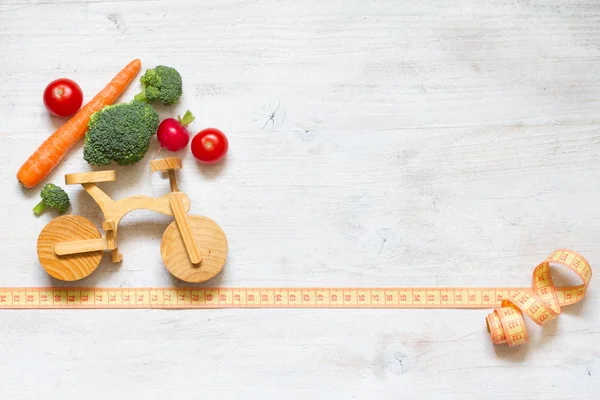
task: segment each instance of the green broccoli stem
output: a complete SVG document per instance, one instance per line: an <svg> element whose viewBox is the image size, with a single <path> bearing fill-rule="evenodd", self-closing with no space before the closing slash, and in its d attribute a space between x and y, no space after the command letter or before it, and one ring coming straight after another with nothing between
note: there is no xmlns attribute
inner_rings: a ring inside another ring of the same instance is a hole
<svg viewBox="0 0 600 400"><path fill-rule="evenodd" d="M46 203L42 199L33 209L33 210L36 215L40 215L47 207Z"/></svg>
<svg viewBox="0 0 600 400"><path fill-rule="evenodd" d="M187 110L182 119L179 115L178 117L178 121L185 127L186 127L192 122L196 119L195 118L192 113L188 110Z"/></svg>
<svg viewBox="0 0 600 400"><path fill-rule="evenodd" d="M134 100L142 102L147 102L147 100L146 95L144 89L143 91L139 93L134 96Z"/></svg>

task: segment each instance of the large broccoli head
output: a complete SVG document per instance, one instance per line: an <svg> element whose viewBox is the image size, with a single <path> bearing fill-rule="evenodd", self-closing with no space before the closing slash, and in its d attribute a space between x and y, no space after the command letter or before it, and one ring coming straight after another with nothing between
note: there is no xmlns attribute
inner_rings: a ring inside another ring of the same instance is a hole
<svg viewBox="0 0 600 400"><path fill-rule="evenodd" d="M42 200L35 206L33 210L36 215L40 215L42 212L48 208L52 208L57 210L61 215L67 210L70 205L70 200L67 193L60 187L50 183L47 183L42 189L40 195Z"/></svg>
<svg viewBox="0 0 600 400"><path fill-rule="evenodd" d="M157 101L165 105L171 105L177 103L182 93L182 78L178 71L171 67L159 65L152 69L148 69L140 79L143 88L142 92L135 96L135 100L152 102Z"/></svg>
<svg viewBox="0 0 600 400"><path fill-rule="evenodd" d="M114 161L119 165L130 165L142 160L149 148L150 139L157 131L159 123L159 115L153 107L145 103L134 100L130 103L122 103L105 107L91 116L89 121L84 143L84 158L90 165L106 165Z"/></svg>

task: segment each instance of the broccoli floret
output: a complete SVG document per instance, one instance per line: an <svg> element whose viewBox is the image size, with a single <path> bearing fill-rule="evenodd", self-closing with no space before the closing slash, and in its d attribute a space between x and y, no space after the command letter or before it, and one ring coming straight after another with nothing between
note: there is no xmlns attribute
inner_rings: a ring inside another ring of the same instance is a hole
<svg viewBox="0 0 600 400"><path fill-rule="evenodd" d="M48 208L52 208L58 210L59 213L62 214L67 210L70 205L70 201L68 196L66 192L60 187L50 183L47 183L42 189L40 194L42 199L33 209L33 210L36 215L40 215L42 212Z"/></svg>
<svg viewBox="0 0 600 400"><path fill-rule="evenodd" d="M145 103L135 101L107 106L92 115L89 120L84 142L84 158L90 165L107 165L114 161L119 165L131 165L141 160L149 149L150 139L157 131L159 123L159 115L153 107Z"/></svg>
<svg viewBox="0 0 600 400"><path fill-rule="evenodd" d="M140 101L145 101L149 102L158 101L164 105L171 105L177 103L182 93L182 78L178 71L171 67L160 65L152 69L148 69L140 79L143 88L142 92L135 96L134 99Z"/></svg>

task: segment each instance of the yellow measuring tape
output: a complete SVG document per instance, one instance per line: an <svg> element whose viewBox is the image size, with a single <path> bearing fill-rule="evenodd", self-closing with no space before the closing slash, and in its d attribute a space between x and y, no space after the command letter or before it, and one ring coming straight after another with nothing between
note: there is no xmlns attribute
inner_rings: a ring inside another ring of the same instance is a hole
<svg viewBox="0 0 600 400"><path fill-rule="evenodd" d="M487 317L486 324L494 344L505 344L512 346L527 343L528 339L523 313L540 326L546 324L561 314L561 307L577 303L583 299L592 275L591 267L584 257L572 250L561 249L554 252L534 269L532 287L514 288L398 288L192 288L75 288L0 288L0 309L108 309L112 308L149 309L264 308L469 308L495 308ZM577 274L583 283L577 286L565 287L554 287L550 267L551 263L564 266Z"/></svg>

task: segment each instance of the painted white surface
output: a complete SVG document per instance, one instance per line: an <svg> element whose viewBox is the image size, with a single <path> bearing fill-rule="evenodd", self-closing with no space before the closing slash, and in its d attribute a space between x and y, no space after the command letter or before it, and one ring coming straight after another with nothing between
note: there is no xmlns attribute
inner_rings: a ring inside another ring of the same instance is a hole
<svg viewBox="0 0 600 400"><path fill-rule="evenodd" d="M527 285L533 267L557 247L568 247L581 252L595 268L600 258L600 29L600 7L597 1L306 1L64 1L0 0L0 83L2 212L0 220L1 255L0 281L3 286L55 285L38 265L35 250L36 236L53 215L34 218L31 212L39 191L20 189L14 174L33 149L63 121L48 117L41 100L42 89L51 80L64 75L80 82L88 100L130 59L140 57L145 69L161 63L178 67L184 78L184 95L179 106L160 112L165 117L190 109L198 116L191 129L215 126L227 132L232 146L226 164L212 169L199 168L187 153L179 184L193 199L192 211L216 219L229 236L230 256L224 273L210 284L228 286ZM597 398L600 388L600 302L593 279L588 297L544 329L529 323L531 344L514 350L491 345L485 327L486 310L467 311L389 310L41 311L0 312L0 399L182 398L269 399L541 398L572 399ZM120 245L126 259L119 268L105 259L96 272L81 284L104 286L168 286L176 283L159 260L160 235L171 219L140 210L123 221ZM148 173L148 158L134 167L118 168L118 182L101 185L114 197L166 192L168 181ZM68 186L75 212L100 223L99 209L78 186ZM89 170L78 147L71 153L47 181L61 183L65 173ZM129 99L140 88L135 82L122 99Z"/></svg>

